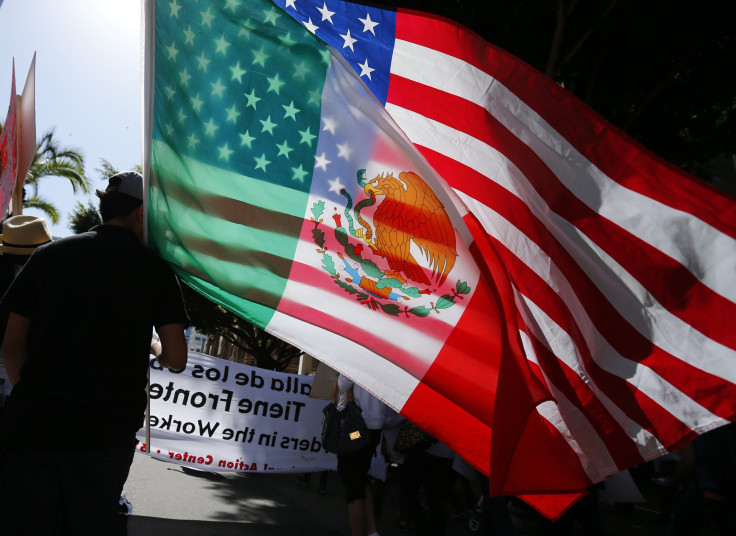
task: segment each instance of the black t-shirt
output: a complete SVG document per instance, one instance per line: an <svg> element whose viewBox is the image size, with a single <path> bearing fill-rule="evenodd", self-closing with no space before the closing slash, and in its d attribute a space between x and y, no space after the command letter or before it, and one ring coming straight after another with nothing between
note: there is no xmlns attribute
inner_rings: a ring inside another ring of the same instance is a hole
<svg viewBox="0 0 736 536"><path fill-rule="evenodd" d="M2 298L20 271L27 260L29 256L20 256L9 254L2 254L0 257L0 298ZM0 346L2 343L9 314L9 312L5 306L5 302L0 302Z"/></svg>
<svg viewBox="0 0 736 536"><path fill-rule="evenodd" d="M0 423L0 442L4 447L40 450L76 450L101 446L141 428L145 406L145 388L152 328L174 323L189 324L178 281L169 267L150 250L141 245L131 230L103 224L86 233L62 239L38 248L14 282L4 298L12 312L31 319L27 343L27 359L21 370L21 378L6 403Z"/></svg>

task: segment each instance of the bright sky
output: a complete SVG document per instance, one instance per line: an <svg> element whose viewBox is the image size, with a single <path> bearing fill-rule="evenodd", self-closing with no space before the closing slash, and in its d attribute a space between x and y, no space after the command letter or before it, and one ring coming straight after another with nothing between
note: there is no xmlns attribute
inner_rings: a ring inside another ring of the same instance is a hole
<svg viewBox="0 0 736 536"><path fill-rule="evenodd" d="M85 158L85 168L95 188L105 187L98 169L102 157L120 170L129 169L141 162L140 115L141 0L4 0L0 5L0 122L4 122L10 100L13 57L16 71L16 93L21 94L33 56L36 51L36 126L38 139L50 129L55 127L55 136L62 145L79 149ZM96 197L82 194L75 197L67 180L47 177L40 182L40 195L57 206L61 215L60 223L50 227L54 236L66 236L72 234L68 227L68 215L79 200L85 204ZM44 215L26 209L25 213Z"/></svg>

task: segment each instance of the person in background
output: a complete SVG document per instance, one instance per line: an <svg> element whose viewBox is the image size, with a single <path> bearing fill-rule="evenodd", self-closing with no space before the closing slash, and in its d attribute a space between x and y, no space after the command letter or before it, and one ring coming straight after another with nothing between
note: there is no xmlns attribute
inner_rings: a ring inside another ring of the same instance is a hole
<svg viewBox="0 0 736 536"><path fill-rule="evenodd" d="M4 295L33 252L40 246L52 241L52 236L45 218L29 215L19 215L8 218L3 224L3 234L0 234L0 298ZM3 340L9 312L3 308L0 312L0 346Z"/></svg>
<svg viewBox="0 0 736 536"><path fill-rule="evenodd" d="M736 423L732 422L696 437L692 442L681 449L681 459L672 477L664 484L674 489L681 488L673 509L673 515L667 530L667 536L684 536L696 534L704 527L711 524L717 534L724 536L736 534Z"/></svg>
<svg viewBox="0 0 736 536"><path fill-rule="evenodd" d="M26 215L18 215L8 218L3 224L3 234L0 234L0 298L4 295L8 288L37 247L52 241L52 237L45 219L41 217ZM4 406L4 401L11 389L11 385L9 381L0 354L0 407ZM8 308L0 308L0 346L2 343L9 314Z"/></svg>
<svg viewBox="0 0 736 536"><path fill-rule="evenodd" d="M145 389L151 352L165 368L183 369L188 358L184 330L189 323L177 277L155 253L142 245L144 225L142 176L134 171L110 176L106 191L97 191L103 223L86 233L57 240L36 249L3 298L10 312L2 353L13 388L0 417L0 517L3 535L105 535L119 532L119 500L132 460L146 405ZM151 340L154 326L161 340Z"/></svg>
<svg viewBox="0 0 736 536"><path fill-rule="evenodd" d="M338 454L338 460L337 471L345 487L351 531L351 536L363 536L364 526L369 536L378 536L373 499L369 476L372 458L380 441L382 428L386 417L386 405L344 375L340 374L336 383L335 392L336 406L339 411L343 410L349 401L353 400L361 409L363 418L370 434L370 440L361 450L348 454Z"/></svg>

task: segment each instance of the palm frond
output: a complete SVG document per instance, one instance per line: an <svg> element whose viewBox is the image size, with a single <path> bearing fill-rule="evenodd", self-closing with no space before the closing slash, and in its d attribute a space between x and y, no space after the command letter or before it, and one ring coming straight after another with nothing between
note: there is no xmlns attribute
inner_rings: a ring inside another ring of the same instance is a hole
<svg viewBox="0 0 736 536"><path fill-rule="evenodd" d="M23 205L24 208L33 208L42 211L48 216L50 221L55 224L59 222L60 216L57 208L51 203L37 196L33 196L24 200Z"/></svg>
<svg viewBox="0 0 736 536"><path fill-rule="evenodd" d="M30 168L25 180L29 184L33 186L35 194L37 192L39 179L46 177L58 177L68 179L75 194L81 191L88 194L91 190L91 183L84 171L84 159L79 149L68 147L62 147L54 137L54 129L45 133L37 145L37 150L32 159Z"/></svg>

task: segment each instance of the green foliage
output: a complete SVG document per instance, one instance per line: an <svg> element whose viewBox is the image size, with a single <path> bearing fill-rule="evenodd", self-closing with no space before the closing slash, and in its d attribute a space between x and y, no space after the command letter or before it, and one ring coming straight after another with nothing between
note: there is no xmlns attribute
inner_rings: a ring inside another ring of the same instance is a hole
<svg viewBox="0 0 736 536"><path fill-rule="evenodd" d="M27 186L32 192L32 196L25 196L24 207L29 208L36 208L44 212L53 223L58 223L59 219L58 209L51 202L44 199L39 195L39 186L42 179L53 177L65 179L69 182L74 193L90 193L90 182L84 171L84 159L79 149L62 146L54 136L54 129L46 132L38 143L36 152L33 157L29 170L25 178L24 190Z"/></svg>
<svg viewBox="0 0 736 536"><path fill-rule="evenodd" d="M324 201L321 200L315 203L314 203L311 209L315 222L319 222L322 215L324 211L325 205Z"/></svg>
<svg viewBox="0 0 736 536"><path fill-rule="evenodd" d="M358 256L361 266L367 275L373 277L379 278L383 276L383 272L374 262L369 259L363 259L362 257Z"/></svg>
<svg viewBox="0 0 736 536"><path fill-rule="evenodd" d="M435 305L435 309L445 309L450 307L455 304L454 298L448 295L442 295L437 301Z"/></svg>
<svg viewBox="0 0 736 536"><path fill-rule="evenodd" d="M398 304L392 303L387 304L379 303L383 311L384 312L390 315L394 316L398 316L401 311L400 306L399 308Z"/></svg>
<svg viewBox="0 0 736 536"><path fill-rule="evenodd" d="M426 317L430 314L433 309L425 306L419 306L408 310L408 314L409 313L413 314L419 317Z"/></svg>
<svg viewBox="0 0 736 536"><path fill-rule="evenodd" d="M322 265L325 270L331 275L336 278L337 274L333 258L328 253L324 253L322 259Z"/></svg>
<svg viewBox="0 0 736 536"><path fill-rule="evenodd" d="M86 206L79 202L77 202L73 211L69 217L69 229L76 234L84 233L93 227L102 223L102 219L97 208L91 200Z"/></svg>
<svg viewBox="0 0 736 536"><path fill-rule="evenodd" d="M470 292L470 288L466 282L458 281L456 285L456 290L458 294L467 294Z"/></svg>
<svg viewBox="0 0 736 536"><path fill-rule="evenodd" d="M56 207L49 202L34 196L24 199L23 208L31 208L39 210L45 213L46 215L52 223L58 223L60 216Z"/></svg>

